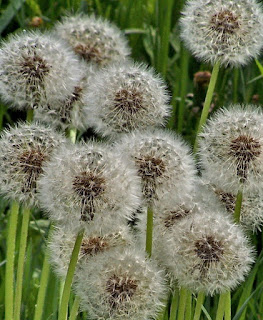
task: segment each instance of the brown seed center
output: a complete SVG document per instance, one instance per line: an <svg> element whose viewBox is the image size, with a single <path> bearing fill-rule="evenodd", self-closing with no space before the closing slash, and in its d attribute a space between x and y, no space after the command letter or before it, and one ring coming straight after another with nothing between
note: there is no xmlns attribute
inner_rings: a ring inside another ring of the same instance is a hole
<svg viewBox="0 0 263 320"><path fill-rule="evenodd" d="M224 251L222 247L222 242L215 240L212 236L208 236L204 238L196 241L195 244L195 252L200 259L202 260L204 267L209 267L212 262L216 262L220 261L221 256L223 255Z"/></svg>
<svg viewBox="0 0 263 320"><path fill-rule="evenodd" d="M117 92L114 99L115 107L116 109L127 112L131 114L137 113L141 109L143 108L142 101L142 97L141 93L135 90L130 90L122 89Z"/></svg>
<svg viewBox="0 0 263 320"><path fill-rule="evenodd" d="M166 228L170 228L174 226L180 219L190 214L191 211L189 209L183 208L179 208L179 209L174 211L170 211L170 212L164 219L164 224Z"/></svg>
<svg viewBox="0 0 263 320"><path fill-rule="evenodd" d="M21 65L22 69L21 72L29 78L31 78L35 79L42 80L45 75L49 72L49 68L44 60L40 57L36 55L35 55L31 57L24 57L24 60Z"/></svg>
<svg viewBox="0 0 263 320"><path fill-rule="evenodd" d="M229 10L221 10L221 11L213 15L211 19L211 26L213 30L215 30L220 33L225 34L232 34L234 33L236 29L238 29L240 25L239 24L238 17Z"/></svg>
<svg viewBox="0 0 263 320"><path fill-rule="evenodd" d="M138 286L138 281L134 279L132 279L127 275L120 276L120 277L114 274L108 280L106 284L106 290L110 295L109 300L110 306L111 304L112 309L117 309L115 308L121 307L121 304L130 300L130 298L134 295L136 290Z"/></svg>
<svg viewBox="0 0 263 320"><path fill-rule="evenodd" d="M38 148L36 149L28 150L23 152L18 158L22 172L26 174L27 176L24 187L23 192L28 192L33 189L36 188L36 181L39 176L43 171L42 166L43 161L46 159L47 155Z"/></svg>
<svg viewBox="0 0 263 320"><path fill-rule="evenodd" d="M99 49L92 46L80 44L79 44L74 47L74 51L78 54L88 62L94 62L98 64L101 64L103 60L102 54L101 53Z"/></svg>
<svg viewBox="0 0 263 320"><path fill-rule="evenodd" d="M82 242L81 247L81 253L84 255L90 255L92 256L97 254L97 253L105 251L109 246L109 244L107 240L101 237L91 237L86 239L85 238Z"/></svg>
<svg viewBox="0 0 263 320"><path fill-rule="evenodd" d="M221 202L223 202L228 212L229 212L233 213L235 209L236 196L232 195L234 194L224 192L221 190L215 190L215 192L218 196Z"/></svg>
<svg viewBox="0 0 263 320"><path fill-rule="evenodd" d="M61 121L64 123L66 123L70 121L70 114L73 108L74 103L79 100L80 100L83 88L78 86L76 87L75 87L73 92L70 97L66 100L62 107L59 111Z"/></svg>
<svg viewBox="0 0 263 320"><path fill-rule="evenodd" d="M247 172L249 168L249 164L258 157L261 153L261 146L259 142L253 138L248 136L242 135L237 138L231 141L229 154L235 157L237 164L237 175L241 178L241 182L245 181L247 177Z"/></svg>
<svg viewBox="0 0 263 320"><path fill-rule="evenodd" d="M82 203L81 216L81 221L87 221L88 219L87 215L89 215L89 219L92 220L94 216L95 209L94 204L94 200L100 196L105 190L105 181L104 177L95 174L91 172L82 172L81 175L77 176L73 179L73 189L81 199Z"/></svg>

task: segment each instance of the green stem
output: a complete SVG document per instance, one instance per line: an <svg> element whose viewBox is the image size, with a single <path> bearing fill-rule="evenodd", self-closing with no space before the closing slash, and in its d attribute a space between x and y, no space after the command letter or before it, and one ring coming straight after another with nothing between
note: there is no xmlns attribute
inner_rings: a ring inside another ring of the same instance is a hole
<svg viewBox="0 0 263 320"><path fill-rule="evenodd" d="M28 109L27 112L26 121L30 123L33 121L33 117L34 111L33 109Z"/></svg>
<svg viewBox="0 0 263 320"><path fill-rule="evenodd" d="M223 320L224 314L225 314L225 310L226 300L228 295L228 291L227 293L221 294L220 295L219 299L217 312L216 316L216 320Z"/></svg>
<svg viewBox="0 0 263 320"><path fill-rule="evenodd" d="M185 313L186 303L188 291L187 289L182 287L180 290L180 296L178 312L178 316L177 320L184 320L185 318Z"/></svg>
<svg viewBox="0 0 263 320"><path fill-rule="evenodd" d="M171 320L175 320L176 318L179 302L179 291L177 287L174 292L171 304L170 314L170 318Z"/></svg>
<svg viewBox="0 0 263 320"><path fill-rule="evenodd" d="M149 204L147 211L147 223L146 240L146 252L147 252L149 257L151 257L152 253L152 248L153 230L153 210L151 206Z"/></svg>
<svg viewBox="0 0 263 320"><path fill-rule="evenodd" d="M192 316L192 294L189 290L187 293L186 304L185 316L185 320L191 320Z"/></svg>
<svg viewBox="0 0 263 320"><path fill-rule="evenodd" d="M68 269L65 281L62 297L59 311L59 315L58 320L65 320L67 315L69 297L70 297L71 286L73 279L74 274L76 265L78 260L79 253L83 237L84 231L80 231L77 236L74 247L72 253L71 258Z"/></svg>
<svg viewBox="0 0 263 320"><path fill-rule="evenodd" d="M22 211L22 222L20 239L19 252L17 270L16 288L15 295L15 303L14 316L14 320L20 320L20 312L21 308L22 292L23 281L24 265L25 255L26 249L28 232L28 228L30 217L30 209L26 207L24 207Z"/></svg>
<svg viewBox="0 0 263 320"><path fill-rule="evenodd" d="M177 128L179 133L181 133L183 128L184 113L185 107L185 98L187 93L188 75L189 58L189 54L187 50L181 45L181 63L180 86L180 102L178 112L178 126Z"/></svg>
<svg viewBox="0 0 263 320"><path fill-rule="evenodd" d="M77 133L77 129L75 128L71 128L69 131L69 137L73 144L77 143L76 142Z"/></svg>
<svg viewBox="0 0 263 320"><path fill-rule="evenodd" d="M76 296L72 307L71 310L69 320L76 320L78 313L78 311L80 303L80 298L77 296Z"/></svg>
<svg viewBox="0 0 263 320"><path fill-rule="evenodd" d="M233 77L233 102L235 105L238 101L238 87L239 73L239 69L237 68L235 68L233 72L234 72Z"/></svg>
<svg viewBox="0 0 263 320"><path fill-rule="evenodd" d="M235 222L239 224L240 223L240 219L242 203L243 194L241 190L239 190L237 194L235 206L234 217Z"/></svg>
<svg viewBox="0 0 263 320"><path fill-rule="evenodd" d="M7 250L6 259L5 282L5 320L13 320L13 312L14 290L14 263L15 251L16 235L18 216L19 208L19 204L14 201L11 206L10 211L7 238Z"/></svg>
<svg viewBox="0 0 263 320"><path fill-rule="evenodd" d="M202 306L205 298L205 294L203 292L199 292L197 297L197 301L196 303L194 316L193 320L199 320L201 315Z"/></svg>
<svg viewBox="0 0 263 320"><path fill-rule="evenodd" d="M44 309L44 305L46 293L48 285L49 278L50 272L50 267L49 260L48 249L46 248L44 260L42 268L40 283L37 300L34 316L34 320L41 320ZM50 232L49 231L49 235L52 233ZM52 230L52 228L51 227L50 231ZM48 239L49 239L50 235L49 237L48 235Z"/></svg>
<svg viewBox="0 0 263 320"><path fill-rule="evenodd" d="M226 294L225 309L225 320L231 320L231 293L229 290Z"/></svg>
<svg viewBox="0 0 263 320"><path fill-rule="evenodd" d="M203 108L199 124L197 130L196 134L196 138L194 146L194 152L196 152L198 145L198 136L202 129L202 127L205 123L207 119L211 103L215 86L216 84L217 79L220 66L220 63L218 62L214 65L210 80Z"/></svg>

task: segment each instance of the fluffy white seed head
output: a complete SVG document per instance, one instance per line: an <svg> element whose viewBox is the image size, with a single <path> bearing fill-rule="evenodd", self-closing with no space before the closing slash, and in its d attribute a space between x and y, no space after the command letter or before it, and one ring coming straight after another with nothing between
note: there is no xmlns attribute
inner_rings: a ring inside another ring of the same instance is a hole
<svg viewBox="0 0 263 320"><path fill-rule="evenodd" d="M168 102L168 95L163 80L150 69L143 65L128 63L124 64L114 64L98 72L92 81L89 92L85 97L86 104L85 108L87 115L86 119L89 125L93 127L98 134L115 138L121 133L126 133L136 129L145 129L152 126L154 127L164 125L166 118L169 114L170 108L167 104Z"/></svg>
<svg viewBox="0 0 263 320"><path fill-rule="evenodd" d="M72 16L64 17L61 23L56 23L54 30L54 34L67 41L70 46L74 49L75 53L84 59L88 63L98 67L102 67L114 62L125 60L130 53L130 50L123 34L115 25L101 18L97 18L93 15L89 16L85 15L76 15Z"/></svg>
<svg viewBox="0 0 263 320"><path fill-rule="evenodd" d="M129 156L135 164L137 172L141 179L141 187L146 205L151 204L156 206L159 201L163 201L170 198L171 193L179 199L190 193L193 189L195 178L195 168L194 161L191 155L188 146L177 136L171 132L158 130L152 131L137 131L126 135L122 137L119 142L115 144L115 152L121 155L124 154Z"/></svg>
<svg viewBox="0 0 263 320"><path fill-rule="evenodd" d="M240 222L242 226L249 230L256 232L257 230L261 231L263 223L263 194L261 190L259 190L252 193L243 193L242 199L242 203L240 217ZM234 216L235 206L237 195L229 192L226 192L213 184L203 181L203 191L206 197L210 199L215 196L223 209L225 209L230 215Z"/></svg>
<svg viewBox="0 0 263 320"><path fill-rule="evenodd" d="M0 181L0 193L4 195L7 199L24 202L28 205L38 205L37 193L39 185L39 180L43 172L43 167L50 158L55 149L65 142L66 139L63 136L49 128L44 127L38 124L31 124L31 125L20 123L16 127L5 130L2 134L0 141L0 166L1 170Z"/></svg>
<svg viewBox="0 0 263 320"><path fill-rule="evenodd" d="M117 219L114 224L103 223L94 225L93 226L87 225L84 226L84 234L80 250L76 272L76 273L81 272L82 267L88 263L92 263L93 258L99 255L105 256L106 253L115 251L119 253L133 243L131 235L128 228L125 224L121 225ZM74 223L70 223L65 226L56 227L52 233L48 246L51 263L56 273L60 276L64 277L66 275L71 256L74 246L76 237L79 230Z"/></svg>
<svg viewBox="0 0 263 320"><path fill-rule="evenodd" d="M253 192L259 190L262 184L263 170L263 116L261 110L251 105L246 106L234 105L227 109L223 109L216 113L208 122L204 127L199 139L200 148L199 153L201 159L201 163L204 169L203 174L204 178L217 186L226 192L237 194L238 190L243 189L247 192Z"/></svg>
<svg viewBox="0 0 263 320"><path fill-rule="evenodd" d="M39 195L43 208L47 210L51 219L61 223L71 221L77 225L78 223L83 224L87 223L94 224L100 223L106 219L110 225L116 223L116 216L122 219L129 216L140 204L140 183L132 163L128 161L124 161L110 152L107 145L89 142L88 144L63 146L52 158L44 169L44 175L40 182L40 193Z"/></svg>
<svg viewBox="0 0 263 320"><path fill-rule="evenodd" d="M76 276L76 293L81 299L82 309L88 312L91 319L125 320L151 319L155 319L163 304L162 301L166 296L163 273L155 266L154 262L145 259L144 253L130 249L120 254L109 254L107 258L98 256L80 272Z"/></svg>
<svg viewBox="0 0 263 320"><path fill-rule="evenodd" d="M38 107L34 112L34 119L42 123L45 123L51 125L56 128L64 131L69 128L76 128L80 130L84 130L88 128L87 125L87 117L90 117L84 111L84 97L89 89L90 81L92 81L94 74L94 68L85 65L87 64L81 63L83 73L83 77L76 85L71 93L63 100L59 100L54 103L44 104Z"/></svg>
<svg viewBox="0 0 263 320"><path fill-rule="evenodd" d="M253 262L253 250L249 244L248 240L243 233L241 228L232 222L228 215L216 208L212 208L210 211L206 211L201 214L195 214L190 218L184 219L167 233L163 246L163 251L165 248L165 262L167 267L171 274L177 279L179 286L187 287L193 292L204 292L211 295L215 293L223 293L229 290L233 290L240 282L244 281L245 277L248 273Z"/></svg>
<svg viewBox="0 0 263 320"><path fill-rule="evenodd" d="M71 94L82 76L82 72L78 59L67 45L61 40L55 38L48 34L42 34L34 32L25 32L10 37L2 46L0 50L0 93L5 101L20 109L29 108L36 108L44 104L55 103L59 100L63 100Z"/></svg>
<svg viewBox="0 0 263 320"><path fill-rule="evenodd" d="M250 60L258 56L263 45L263 35L260 31L263 27L263 14L261 5L255 0L241 0L237 1L229 0L188 0L183 12L183 16L180 21L181 25L181 36L192 53L201 60L214 64L218 61L223 65L229 65L233 66L244 65Z"/></svg>

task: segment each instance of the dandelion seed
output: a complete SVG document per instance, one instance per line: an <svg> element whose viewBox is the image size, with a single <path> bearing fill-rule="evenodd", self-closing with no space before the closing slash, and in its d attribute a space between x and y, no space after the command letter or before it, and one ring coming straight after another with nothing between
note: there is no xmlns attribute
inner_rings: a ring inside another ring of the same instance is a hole
<svg viewBox="0 0 263 320"><path fill-rule="evenodd" d="M6 198L27 203L27 205L38 205L37 193L39 180L43 172L43 167L50 158L55 149L65 142L65 138L61 135L55 132L51 128L46 128L38 124L29 125L20 123L17 127L5 130L1 137L0 144L0 166L1 170L0 185L0 191Z"/></svg>
<svg viewBox="0 0 263 320"><path fill-rule="evenodd" d="M96 18L95 16L79 15L64 17L61 23L55 24L54 34L67 41L70 46L74 49L75 53L84 59L88 63L98 67L102 67L114 62L118 62L126 59L130 52L127 41L121 31L113 24L100 18Z"/></svg>
<svg viewBox="0 0 263 320"><path fill-rule="evenodd" d="M107 257L103 259L98 256L93 260L92 264L86 265L81 272L76 275L76 293L80 296L82 308L85 312L87 309L92 319L104 318L111 320L122 320L126 319L133 320L155 318L162 305L162 300L166 295L166 290L164 286L164 280L163 273L155 266L154 262L145 260L144 254L134 249L130 249L120 254L113 253L109 253Z"/></svg>
<svg viewBox="0 0 263 320"><path fill-rule="evenodd" d="M73 221L77 226L79 222L94 223L100 223L106 219L109 224L115 223L113 217L117 216L120 220L130 216L140 205L140 187L139 180L133 167L131 162L125 161L124 163L121 158L112 154L107 146L103 144L90 143L77 146L62 147L50 161L44 170L45 174L40 182L41 187L40 200L43 206L49 213L51 219L62 222Z"/></svg>
<svg viewBox="0 0 263 320"><path fill-rule="evenodd" d="M100 135L115 138L121 133L126 133L136 129L145 129L151 126L155 127L164 125L166 119L169 114L170 107L167 105L168 97L164 83L158 76L154 75L153 71L142 65L128 63L128 64L116 64L109 67L98 72L92 81L89 92L85 97L86 105L87 121L90 127L91 125Z"/></svg>
<svg viewBox="0 0 263 320"><path fill-rule="evenodd" d="M234 105L228 109L224 109L218 112L207 124L200 135L200 156L202 165L204 169L203 175L206 180L211 182L227 193L236 194L240 190L255 192L260 189L263 172L263 121L262 112L254 106L250 105L246 106Z"/></svg>
<svg viewBox="0 0 263 320"><path fill-rule="evenodd" d="M123 137L115 146L115 151L120 154L126 154L134 161L138 174L141 179L142 190L145 202L145 205L154 204L155 207L160 199L162 202L166 196L168 200L170 194L179 199L192 192L195 179L195 166L188 147L184 144L180 138L171 133L159 130L153 131L136 131Z"/></svg>
<svg viewBox="0 0 263 320"><path fill-rule="evenodd" d="M4 42L0 50L0 93L5 101L12 104L12 106L19 109L30 108L35 108L50 103L55 103L60 100L64 100L73 90L80 79L82 74L78 59L76 58L74 54L63 41L59 41L48 34L42 34L35 32L26 32L15 36L11 36L8 41Z"/></svg>
<svg viewBox="0 0 263 320"><path fill-rule="evenodd" d="M180 21L181 25L181 36L192 53L201 60L214 64L219 61L223 65L228 65L235 66L247 64L249 60L258 56L262 48L263 38L262 33L258 31L263 28L263 15L261 6L256 0L241 0L237 1L221 0L203 0L199 1L195 0L188 0L183 12L183 16Z"/></svg>

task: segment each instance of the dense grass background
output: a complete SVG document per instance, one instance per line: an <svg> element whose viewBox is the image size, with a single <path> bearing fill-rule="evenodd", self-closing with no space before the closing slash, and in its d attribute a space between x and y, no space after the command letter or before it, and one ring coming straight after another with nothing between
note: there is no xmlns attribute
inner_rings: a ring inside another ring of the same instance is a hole
<svg viewBox="0 0 263 320"><path fill-rule="evenodd" d="M132 49L132 56L136 61L146 63L154 67L166 80L171 96L171 103L173 107L173 114L166 126L182 134L189 143L193 144L196 130L206 90L206 86L198 85L194 82L194 74L199 71L211 71L211 66L198 63L183 46L180 40L178 21L184 0L56 0L16 0L0 1L0 32L3 39L12 33L25 29L37 29L46 30L52 28L53 24L67 13L80 12L102 16L116 23L126 34ZM256 63L252 61L248 67L236 69L221 69L213 98L212 112L221 107L233 103L248 103L263 104L263 82L261 73ZM46 236L49 228L49 222L40 211L34 210L30 224L24 278L22 311L21 320L29 320L33 319L44 256ZM232 314L235 320L240 319L263 319L263 297L262 293L263 269L262 240L262 233L250 236L257 249L258 260L247 279L232 295ZM7 202L1 199L0 204L0 319L4 319L4 286L7 221L9 206ZM51 270L45 304L43 319L48 320L57 320L57 312L61 287L59 279L58 280ZM0 101L0 129L4 127L26 117L25 113L8 109L6 105ZM215 319L218 297L206 298L205 309L201 319ZM43 23L36 27L32 25L34 17L41 17ZM86 315L80 314L77 319L86 319ZM19 243L16 243L16 253L19 249Z"/></svg>

